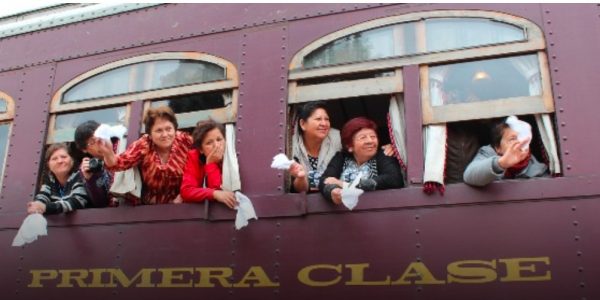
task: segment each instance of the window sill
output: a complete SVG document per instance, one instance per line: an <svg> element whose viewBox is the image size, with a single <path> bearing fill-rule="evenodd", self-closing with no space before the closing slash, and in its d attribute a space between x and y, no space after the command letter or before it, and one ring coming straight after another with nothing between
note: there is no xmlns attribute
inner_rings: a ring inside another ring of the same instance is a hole
<svg viewBox="0 0 600 300"><path fill-rule="evenodd" d="M442 207L462 205L477 205L515 201L530 201L585 197L600 195L600 176L595 175L584 177L541 178L526 180L511 180L495 182L483 188L472 187L462 183L448 185L444 197L438 194L428 195L423 193L421 186L413 186L401 189L368 192L362 195L356 208L351 212L342 205L338 206L326 200L318 193L311 194L249 195L259 219L266 218L296 217L308 214L341 213L351 213L359 211L389 210ZM175 205L125 206L113 208L79 210L73 213L46 216L49 227L60 227L141 223L192 220L225 221L234 221L237 211L229 209L220 203L210 201L198 204L190 203ZM24 211L0 214L0 229L18 229L26 215Z"/></svg>

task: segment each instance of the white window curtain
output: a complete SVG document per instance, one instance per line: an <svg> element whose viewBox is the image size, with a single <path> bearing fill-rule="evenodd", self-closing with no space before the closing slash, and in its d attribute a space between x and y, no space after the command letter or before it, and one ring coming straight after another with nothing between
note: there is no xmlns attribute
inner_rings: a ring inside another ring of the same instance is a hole
<svg viewBox="0 0 600 300"><path fill-rule="evenodd" d="M241 190L241 184L239 172L239 166L235 146L236 139L235 138L235 124L225 124L226 134L226 144L225 155L223 161L222 186L223 190L232 191L237 191Z"/></svg>
<svg viewBox="0 0 600 300"><path fill-rule="evenodd" d="M406 140L405 139L406 133L404 99L402 94L391 96L388 114L388 127L390 136L395 152L396 157L399 161L404 173L406 172L407 160Z"/></svg>
<svg viewBox="0 0 600 300"><path fill-rule="evenodd" d="M550 116L550 114L536 114L535 118L541 139L548 158L550 172L553 174L557 174L561 173L560 162L558 156L558 150L553 127ZM513 65L529 82L529 94L532 96L542 95L542 91L541 76L538 63L537 55L529 55L527 56L515 57L510 60Z"/></svg>
<svg viewBox="0 0 600 300"><path fill-rule="evenodd" d="M446 152L447 133L445 124L437 124L435 125L427 125L424 129L424 143L425 161L423 181L425 185L425 191L429 193L433 192L430 183L437 184L441 192L443 192ZM443 105L444 101L444 94L442 88L445 77L448 71L448 67L438 67L436 68L430 68L429 81L430 100L432 106L436 106Z"/></svg>

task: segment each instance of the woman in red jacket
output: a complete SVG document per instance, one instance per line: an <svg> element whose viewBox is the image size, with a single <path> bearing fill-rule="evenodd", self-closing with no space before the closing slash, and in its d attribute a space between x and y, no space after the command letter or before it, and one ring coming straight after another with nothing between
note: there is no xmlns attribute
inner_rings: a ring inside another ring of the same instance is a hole
<svg viewBox="0 0 600 300"><path fill-rule="evenodd" d="M222 176L222 165L225 148L225 131L223 126L213 121L199 121L192 134L194 149L189 151L186 165L184 169L183 178L180 192L184 202L201 202L205 200L216 200L223 203L232 209L238 204L233 193L233 192L221 190Z"/></svg>

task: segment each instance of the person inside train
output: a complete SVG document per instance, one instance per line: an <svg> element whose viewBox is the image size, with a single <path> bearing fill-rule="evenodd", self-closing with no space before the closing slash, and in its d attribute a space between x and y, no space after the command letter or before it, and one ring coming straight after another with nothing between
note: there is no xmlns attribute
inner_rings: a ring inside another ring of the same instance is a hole
<svg viewBox="0 0 600 300"><path fill-rule="evenodd" d="M84 182L74 166L74 161L72 157L69 153L68 147L65 143L51 144L46 152L44 161L49 171L44 178L39 191L31 202L27 203L27 212L30 214L34 213L51 214L65 213L80 209L86 208L90 200L86 190Z"/></svg>
<svg viewBox="0 0 600 300"><path fill-rule="evenodd" d="M183 202L201 202L205 200L215 200L224 204L232 209L237 205L237 201L233 192L221 190L222 178L222 168L226 145L225 138L225 130L224 126L213 121L199 121L196 126L192 134L194 149L189 151L187 161L185 167L180 191Z"/></svg>
<svg viewBox="0 0 600 300"><path fill-rule="evenodd" d="M290 166L289 172L292 177L292 185L293 191L299 192L310 191L317 191L320 179L327 166L336 153L341 150L340 134L338 130L331 127L329 115L323 102L309 102L300 107L298 111L298 118L296 133L293 137L292 146L292 154L293 158L296 162Z"/></svg>
<svg viewBox="0 0 600 300"><path fill-rule="evenodd" d="M99 148L100 143L97 142L99 138L94 137L94 133L100 124L92 119L77 126L74 136L74 141L78 149L88 155L93 157L83 157L79 168L79 172L83 179L90 198L90 205L97 208L111 206L118 206L118 201L114 197L110 195L109 191L114 179L114 172L108 171L104 166L102 159L103 157Z"/></svg>
<svg viewBox="0 0 600 300"><path fill-rule="evenodd" d="M377 125L371 120L364 117L358 117L350 120L342 127L341 136L343 151L337 152L328 165L322 176L319 186L320 191L326 199L331 200L336 204L340 204L342 188L353 181L358 176L362 176L357 187L365 191L369 191L403 187L404 183L399 163L394 157L386 156L381 148L379 150L379 140L377 134Z"/></svg>
<svg viewBox="0 0 600 300"><path fill-rule="evenodd" d="M511 128L505 119L492 126L491 131L491 144L481 147L474 158L466 168L463 177L465 183L475 186L484 186L496 180L518 178L528 178L546 176L548 173L548 166L540 162L532 155L528 146L530 138L519 140L517 131Z"/></svg>
<svg viewBox="0 0 600 300"><path fill-rule="evenodd" d="M183 175L183 170L187 161L187 153L192 147L192 139L190 135L178 130L178 125L176 117L172 110L167 105L154 108L150 108L146 111L143 121L146 133L127 148L123 153L116 155L113 150L112 143L108 140L101 139L99 149L108 170L113 171L123 171L135 166L139 167L142 179L142 204L154 204L181 203L180 188Z"/></svg>
<svg viewBox="0 0 600 300"><path fill-rule="evenodd" d="M292 178L292 191L299 192L314 192L318 191L320 179L327 166L335 154L342 149L340 133L337 129L331 127L330 119L325 104L319 100L314 102L309 102L299 107L298 112L298 120L295 126L296 131L292 139L292 153L293 159L297 162L290 166L289 172ZM393 150L391 145L386 145L382 148L387 156L393 156Z"/></svg>

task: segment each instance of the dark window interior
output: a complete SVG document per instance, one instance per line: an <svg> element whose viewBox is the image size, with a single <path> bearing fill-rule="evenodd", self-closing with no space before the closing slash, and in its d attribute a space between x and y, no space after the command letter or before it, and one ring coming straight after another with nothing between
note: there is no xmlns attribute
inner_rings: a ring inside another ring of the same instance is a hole
<svg viewBox="0 0 600 300"><path fill-rule="evenodd" d="M377 95L375 96L368 96L325 101L329 115L332 128L335 128L341 131L342 126L349 120L353 118L363 116L375 121L378 127L379 144L382 145L389 144L390 142L387 125L387 117L390 95ZM299 104L298 104L291 107L291 111L295 112ZM295 117L290 118L294 119Z"/></svg>

